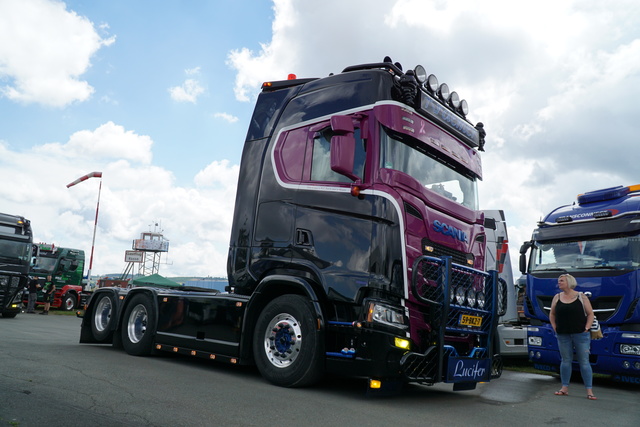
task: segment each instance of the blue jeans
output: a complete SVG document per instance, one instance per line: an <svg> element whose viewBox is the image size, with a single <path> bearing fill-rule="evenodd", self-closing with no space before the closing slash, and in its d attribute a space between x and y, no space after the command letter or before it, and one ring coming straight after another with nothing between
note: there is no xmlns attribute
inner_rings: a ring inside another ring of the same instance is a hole
<svg viewBox="0 0 640 427"><path fill-rule="evenodd" d="M593 378L592 369L589 362L590 346L590 332L584 332L573 334L557 334L558 345L561 357L560 372L561 381L563 386L568 387L570 382L572 370L573 352L575 346L576 361L578 361L582 378L586 388L592 388L592 380Z"/></svg>

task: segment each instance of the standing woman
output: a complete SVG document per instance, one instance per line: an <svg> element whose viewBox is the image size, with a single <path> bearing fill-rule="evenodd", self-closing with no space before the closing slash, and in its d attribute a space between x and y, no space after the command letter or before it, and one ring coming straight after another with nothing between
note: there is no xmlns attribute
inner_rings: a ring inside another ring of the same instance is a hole
<svg viewBox="0 0 640 427"><path fill-rule="evenodd" d="M557 335L558 345L561 357L560 374L562 386L555 394L559 396L567 396L572 370L573 351L574 347L581 374L586 390L588 399L596 400L592 388L592 382L593 376L591 367L589 363L590 345L590 330L594 315L590 301L575 290L577 283L575 278L568 274L562 274L558 279L558 288L562 291L554 296L550 312L550 322Z"/></svg>

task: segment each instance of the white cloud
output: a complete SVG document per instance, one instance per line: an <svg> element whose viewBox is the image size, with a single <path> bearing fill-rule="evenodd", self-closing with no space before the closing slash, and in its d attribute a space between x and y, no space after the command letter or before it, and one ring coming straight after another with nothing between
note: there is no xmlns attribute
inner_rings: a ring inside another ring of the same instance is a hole
<svg viewBox="0 0 640 427"><path fill-rule="evenodd" d="M0 2L0 40L5 40L0 45L0 76L7 84L0 88L0 95L15 101L25 103L35 103L56 107L63 107L73 102L81 102L87 100L95 90L89 83L80 79L90 66L90 58L103 46L107 46L115 42L115 37L103 39L96 33L93 23L71 11L66 10L65 4L57 1L45 0L13 1L4 0Z"/></svg>
<svg viewBox="0 0 640 427"><path fill-rule="evenodd" d="M640 5L630 0L613 3L585 0L561 2L551 0L529 3L495 0L479 2L472 0L439 1L401 0L390 2L381 0L317 3L274 0L275 17L271 41L261 43L257 52L246 46L229 52L227 65L236 71L235 88L236 100L249 101L257 94L263 80L282 79L292 71L300 77L320 77L353 64L378 61L388 54L407 68L421 63L470 103L470 120L484 122L487 133L487 152L483 154L484 180L481 184L481 206L485 209L504 209L508 219L513 258L523 240L528 238L542 215L558 205L571 203L580 192L617 185L637 184L637 168L632 156L623 154L635 152L640 112L636 101L640 95ZM319 26L318 22L331 22L330 30Z"/></svg>
<svg viewBox="0 0 640 427"><path fill-rule="evenodd" d="M196 174L194 181L198 187L216 187L224 189L228 189L233 187L237 183L239 170L239 165L230 166L228 160L223 160L221 161L214 161L201 171Z"/></svg>
<svg viewBox="0 0 640 427"><path fill-rule="evenodd" d="M283 80L298 65L297 54L297 45L291 39L287 39L287 34L291 31L300 31L300 18L292 0L274 0L275 19L272 25L272 39L270 43L261 43L259 53L255 56L253 51L247 48L236 49L230 52L226 64L237 71L235 82L234 92L237 100L242 101L250 101L250 96L263 82L273 79Z"/></svg>
<svg viewBox="0 0 640 427"><path fill-rule="evenodd" d="M170 95L173 100L179 102L185 102L196 103L198 96L204 93L204 89L201 85L199 81L194 79L186 79L182 85L174 87L169 88Z"/></svg>
<svg viewBox="0 0 640 427"><path fill-rule="evenodd" d="M171 171L150 164L153 142L150 138L109 122L92 131L85 130L74 133L65 144L45 144L24 152L15 152L0 140L0 182L10 182L14 184L0 186L0 198L3 212L23 215L32 221L36 240L56 243L61 246L84 249L88 260L92 240L99 184L99 178L91 178L67 189L67 184L92 171L103 172L93 274L121 273L124 269L124 250L131 250L131 242L143 232L148 231L150 223L160 222L170 243L169 253L162 258L169 263L160 266L161 274L176 275L226 276L226 254L227 254L238 172L238 166L217 160L195 175L196 188L178 187Z"/></svg>
<svg viewBox="0 0 640 427"><path fill-rule="evenodd" d="M513 258L521 242L529 238L538 218L557 205L571 203L578 193L610 186L638 184L635 157L640 112L640 7L635 0L604 2L594 0L521 2L490 0L479 2L471 0L366 0L311 2L275 0L271 37L229 51L226 65L236 73L233 88L236 100L251 101L265 80L285 79L290 72L302 77L321 77L354 64L379 61L387 54L408 68L420 63L465 98L471 107L470 121L484 121L488 136L483 160L484 180L481 184L481 208L506 210ZM105 117L96 128L80 124L64 143L42 141L35 148L19 151L0 141L0 182L12 182L12 186L0 186L3 208L33 218L37 238L87 246L92 231L98 182L90 180L67 191L65 184L94 169L104 172L99 231L96 242L95 272L113 272L123 265L122 254L150 223L160 219L170 244L170 265L162 266L163 272L224 275L238 166L217 158L193 174L193 188L176 186L172 171L152 165L153 139L120 125L115 117ZM81 78L95 52L115 39L97 37L94 25L53 1L36 0L19 2L0 1L0 40L17 40L0 44L0 81L4 88L3 95L19 101L61 106L88 98L94 89ZM200 66L184 69L184 82L169 90L174 101L196 103L205 92ZM236 117L220 112L213 117L229 121ZM126 99L119 95L121 109Z"/></svg>
<svg viewBox="0 0 640 427"><path fill-rule="evenodd" d="M126 131L123 127L108 121L93 131L87 130L78 131L71 135L67 143L63 144L55 143L45 144L33 150L38 153L53 155L60 158L79 158L90 159L95 158L124 159L146 164L151 163L152 155L151 151L152 141L149 136L139 135L132 131Z"/></svg>
<svg viewBox="0 0 640 427"><path fill-rule="evenodd" d="M227 113L216 113L212 116L215 118L218 118L223 120L229 123L234 123L238 121L238 117L232 115Z"/></svg>

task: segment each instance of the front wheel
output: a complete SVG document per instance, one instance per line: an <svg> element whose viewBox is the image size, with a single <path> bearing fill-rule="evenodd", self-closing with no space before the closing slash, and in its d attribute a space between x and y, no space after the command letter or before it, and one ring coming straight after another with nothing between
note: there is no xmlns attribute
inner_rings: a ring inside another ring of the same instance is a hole
<svg viewBox="0 0 640 427"><path fill-rule="evenodd" d="M71 311L76 308L77 301L77 297L73 294L68 293L64 295L62 299L62 303L60 308L65 311Z"/></svg>
<svg viewBox="0 0 640 427"><path fill-rule="evenodd" d="M153 336L156 330L155 323L155 313L152 299L148 295L142 294L138 294L132 298L125 311L123 319L123 323L121 331L122 344L126 352L131 355L144 356L151 354L153 349Z"/></svg>
<svg viewBox="0 0 640 427"><path fill-rule="evenodd" d="M322 375L324 370L323 355L324 351L323 332L317 329L316 315L310 300L298 295L284 295L270 302L261 313L254 332L254 356L257 367L263 376L269 381L277 385L287 387L300 387L310 385L318 381Z"/></svg>

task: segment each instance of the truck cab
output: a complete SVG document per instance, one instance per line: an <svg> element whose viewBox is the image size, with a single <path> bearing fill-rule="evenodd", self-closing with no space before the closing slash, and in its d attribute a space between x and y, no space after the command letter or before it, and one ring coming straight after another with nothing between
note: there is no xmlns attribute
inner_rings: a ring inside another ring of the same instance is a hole
<svg viewBox="0 0 640 427"><path fill-rule="evenodd" d="M153 344L159 350L175 351L237 363L255 363L265 378L277 385L295 387L314 383L326 372L368 378L373 389L385 384L451 382L456 390L470 389L501 374L501 362L494 350L496 325L504 303L495 272L485 272L485 247L484 214L478 210L477 182L483 177L479 152L484 146L484 126L469 123L467 103L419 66L407 71L387 58L382 62L352 66L327 77L266 82L257 100L242 153L227 265L229 284L224 294L192 293L177 289L98 290L87 308L81 340L87 342L119 341L131 354L146 353ZM133 324L143 311L156 322L141 335Z"/></svg>
<svg viewBox="0 0 640 427"><path fill-rule="evenodd" d="M27 284L32 254L32 231L30 221L21 216L0 213L0 312L4 318L14 318L22 309L21 299L22 291Z"/></svg>
<svg viewBox="0 0 640 427"><path fill-rule="evenodd" d="M83 250L59 247L54 244L40 243L34 245L33 257L34 261L31 270L31 276L37 278L42 287L48 275L52 277L52 281L56 288L51 303L51 307L67 311L71 311L78 307L83 299L83 275L85 259ZM37 305L44 304L42 290L37 293ZM24 293L23 302L27 302L28 294Z"/></svg>
<svg viewBox="0 0 640 427"><path fill-rule="evenodd" d="M539 369L557 371L560 361L556 340L549 322L549 315L552 298L557 292L557 279L560 274L567 273L573 275L577 281L576 290L583 293L590 301L604 336L598 340L592 340L590 362L594 372L613 376L614 380L640 385L640 185L615 187L592 191L579 195L575 203L554 209L539 223L532 236L521 248L520 269L527 275L525 313L531 320L528 336L529 357Z"/></svg>

